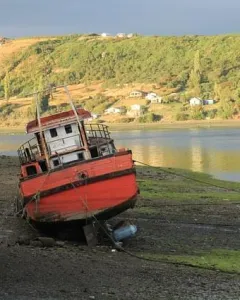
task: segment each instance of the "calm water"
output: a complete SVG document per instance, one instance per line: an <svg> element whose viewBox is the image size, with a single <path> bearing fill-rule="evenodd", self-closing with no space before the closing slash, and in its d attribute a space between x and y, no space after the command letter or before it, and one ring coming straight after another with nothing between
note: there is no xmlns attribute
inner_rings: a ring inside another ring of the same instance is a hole
<svg viewBox="0 0 240 300"><path fill-rule="evenodd" d="M115 132L111 135L115 140L117 147L126 147L132 149L134 158L135 159L151 165L158 166L182 168L211 174L218 178L228 180L240 181L240 128L214 129L207 129L194 129L141 131ZM0 135L0 154L15 155L17 147L28 139L25 135Z"/></svg>

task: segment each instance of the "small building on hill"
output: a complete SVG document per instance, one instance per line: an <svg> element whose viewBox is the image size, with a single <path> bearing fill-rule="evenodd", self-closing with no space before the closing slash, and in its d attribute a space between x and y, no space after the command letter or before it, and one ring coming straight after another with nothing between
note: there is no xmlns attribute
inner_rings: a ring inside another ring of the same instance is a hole
<svg viewBox="0 0 240 300"><path fill-rule="evenodd" d="M133 104L135 105L131 105L131 110L134 111L140 111L142 106L143 105L137 104Z"/></svg>
<svg viewBox="0 0 240 300"><path fill-rule="evenodd" d="M106 33L105 32L101 34L101 37L110 37L112 35L108 33Z"/></svg>
<svg viewBox="0 0 240 300"><path fill-rule="evenodd" d="M199 98L195 97L193 98L191 98L189 102L190 104L190 106L194 106L203 105L203 100Z"/></svg>
<svg viewBox="0 0 240 300"><path fill-rule="evenodd" d="M135 105L131 105L130 109L127 113L128 116L133 117L138 117L142 115L144 110L144 108L143 110L144 106L139 104L133 104Z"/></svg>
<svg viewBox="0 0 240 300"><path fill-rule="evenodd" d="M150 101L151 101L152 105L154 103L161 103L162 101L162 97L158 96L156 93L150 92L150 94L149 92L145 98L146 99Z"/></svg>
<svg viewBox="0 0 240 300"><path fill-rule="evenodd" d="M138 90L135 90L131 92L129 96L129 97L134 98L142 98L146 96L148 94L146 92Z"/></svg>
<svg viewBox="0 0 240 300"><path fill-rule="evenodd" d="M125 38L126 36L126 34L124 33L118 33L116 36L116 37L121 38Z"/></svg>
<svg viewBox="0 0 240 300"><path fill-rule="evenodd" d="M126 109L124 108L126 107L111 107L105 110L105 114L117 114L124 113Z"/></svg>
<svg viewBox="0 0 240 300"><path fill-rule="evenodd" d="M91 114L92 118L93 119L97 119L102 115L93 113Z"/></svg>
<svg viewBox="0 0 240 300"><path fill-rule="evenodd" d="M7 38L3 37L0 36L0 46L5 44L7 42Z"/></svg>
<svg viewBox="0 0 240 300"><path fill-rule="evenodd" d="M91 118L88 118L87 121L90 122L94 120L99 118L101 115L99 114L91 113Z"/></svg>
<svg viewBox="0 0 240 300"><path fill-rule="evenodd" d="M206 99L208 100L203 100L203 104L206 105L213 105L215 102L215 100L211 99Z"/></svg>

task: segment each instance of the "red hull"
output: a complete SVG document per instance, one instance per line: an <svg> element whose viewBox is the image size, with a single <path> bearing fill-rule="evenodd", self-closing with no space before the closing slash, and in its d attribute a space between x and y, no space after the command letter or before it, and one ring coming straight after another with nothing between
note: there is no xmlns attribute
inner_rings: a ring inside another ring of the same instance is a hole
<svg viewBox="0 0 240 300"><path fill-rule="evenodd" d="M102 218L109 218L130 207L134 206L138 192L135 171L133 164L131 152L121 152L111 156L82 163L74 164L64 168L56 170L47 174L46 173L20 182L20 189L24 203L26 215L34 221L45 222L72 221L73 220L85 220L93 217Z"/></svg>

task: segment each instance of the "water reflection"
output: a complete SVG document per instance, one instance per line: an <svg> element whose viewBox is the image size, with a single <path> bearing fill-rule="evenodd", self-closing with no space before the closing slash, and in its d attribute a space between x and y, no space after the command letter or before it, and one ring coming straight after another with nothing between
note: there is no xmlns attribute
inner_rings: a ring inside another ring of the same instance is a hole
<svg viewBox="0 0 240 300"><path fill-rule="evenodd" d="M0 134L0 155L17 155L17 150L21 144L25 143L25 142L31 138L31 136L29 136L21 134L13 134L9 135L5 134Z"/></svg>
<svg viewBox="0 0 240 300"><path fill-rule="evenodd" d="M216 177L227 180L231 180L240 181L240 162L239 158L240 142L239 136L240 134L240 129L234 129L196 129L149 131L134 131L126 133L114 133L114 138L116 138L116 144L132 149L134 158L135 159L154 166L172 167L188 169L195 171L204 172L212 174Z"/></svg>
<svg viewBox="0 0 240 300"><path fill-rule="evenodd" d="M240 142L240 129L235 128L219 129L192 129L174 130L142 131L114 132L112 135L118 148L123 147L130 148L133 152L134 159L138 160L151 165L158 166L171 167L189 169L196 171L210 173L217 177L222 179L240 181L240 162L239 158ZM25 135L0 135L0 154L16 155L16 149L29 138Z"/></svg>

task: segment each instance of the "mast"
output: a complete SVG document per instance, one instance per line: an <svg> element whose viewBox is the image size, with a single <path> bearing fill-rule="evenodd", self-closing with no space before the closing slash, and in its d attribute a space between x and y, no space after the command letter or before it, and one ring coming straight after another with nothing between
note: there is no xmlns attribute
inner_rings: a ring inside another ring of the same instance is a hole
<svg viewBox="0 0 240 300"><path fill-rule="evenodd" d="M50 169L50 163L47 149L45 141L43 134L41 123L40 113L38 101L39 95L38 91L37 93L34 94L35 101L36 105L36 110L38 123L40 136L40 140L44 155L46 159L46 163L49 171Z"/></svg>
<svg viewBox="0 0 240 300"><path fill-rule="evenodd" d="M67 95L72 109L75 115L76 119L78 123L82 138L83 142L83 145L86 151L88 158L91 158L91 156L88 145L86 137L85 131L82 124L76 109L74 105L69 91L67 87L68 86L64 86L65 91Z"/></svg>

